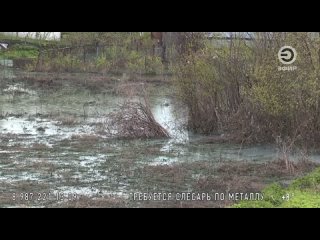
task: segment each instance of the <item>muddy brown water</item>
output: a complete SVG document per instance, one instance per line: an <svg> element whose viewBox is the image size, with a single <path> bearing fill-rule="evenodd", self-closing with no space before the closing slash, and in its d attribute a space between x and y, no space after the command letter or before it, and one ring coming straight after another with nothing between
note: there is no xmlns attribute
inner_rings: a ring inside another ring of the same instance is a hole
<svg viewBox="0 0 320 240"><path fill-rule="evenodd" d="M122 97L104 93L93 93L85 88L74 88L70 85L54 91L47 89L34 89L21 82L7 82L0 91L0 195L0 207L54 207L83 198L97 200L111 197L123 199L131 206L140 206L132 202L132 196L134 192L192 191L191 187L193 179L203 174L206 170L195 172L191 177L187 177L177 185L172 179L167 179L165 172L162 178L154 178L146 172L149 167L159 169L184 163L205 162L215 165L225 161L241 161L264 162L274 160L278 155L276 148L271 145L260 145L248 147L230 144L202 144L200 140L206 137L188 133L183 127L186 120L186 110L176 103L171 96L170 87L161 87L152 86L151 101L152 111L157 121L168 130L172 138L167 140L116 140L108 138L104 135L103 128L106 115L124 100ZM316 161L320 161L320 156L315 154L311 158Z"/></svg>

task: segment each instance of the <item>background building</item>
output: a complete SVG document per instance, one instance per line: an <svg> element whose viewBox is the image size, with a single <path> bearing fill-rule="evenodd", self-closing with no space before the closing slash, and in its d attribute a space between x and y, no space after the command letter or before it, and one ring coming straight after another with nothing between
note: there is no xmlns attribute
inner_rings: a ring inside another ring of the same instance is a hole
<svg viewBox="0 0 320 240"><path fill-rule="evenodd" d="M60 40L61 38L61 32L3 32L1 33L7 36L17 37L24 38L40 39L45 40Z"/></svg>

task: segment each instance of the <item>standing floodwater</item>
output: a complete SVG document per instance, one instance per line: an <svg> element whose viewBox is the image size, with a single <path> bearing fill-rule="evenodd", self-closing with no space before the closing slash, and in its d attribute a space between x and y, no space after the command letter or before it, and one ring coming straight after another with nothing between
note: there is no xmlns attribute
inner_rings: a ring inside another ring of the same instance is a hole
<svg viewBox="0 0 320 240"><path fill-rule="evenodd" d="M247 147L233 144L211 143L206 141L206 136L193 135L186 130L187 111L174 98L169 96L170 87L158 87L151 84L148 88L152 89L150 96L151 110L156 120L170 133L171 139L162 139L144 140L140 139L130 140L113 139L106 136L105 131L106 116L118 106L125 99L113 92L112 87L98 91L93 91L82 85L76 87L66 84L53 88L44 87L38 88L25 81L14 81L1 82L0 109L0 192L3 197L0 201L0 206L57 206L61 204L71 204L74 199L86 201L95 201L99 206L99 201L122 206L126 204L133 204L130 200L131 192L145 191L188 191L198 186L193 185L199 181L207 170L214 175L213 169L223 162L233 161L266 162L277 158L277 150L274 146L264 145ZM38 200L12 202L12 195L25 192L44 193L51 193L50 197L44 201ZM110 197L116 198L115 202L108 202ZM181 166L185 167L178 170L174 167ZM314 155L316 161L320 158ZM188 166L193 166L192 172Z"/></svg>

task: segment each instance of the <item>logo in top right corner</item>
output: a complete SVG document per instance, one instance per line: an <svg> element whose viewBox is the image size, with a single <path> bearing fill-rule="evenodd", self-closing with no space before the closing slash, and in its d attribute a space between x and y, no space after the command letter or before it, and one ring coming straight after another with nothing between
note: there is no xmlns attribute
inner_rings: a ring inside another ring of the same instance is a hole
<svg viewBox="0 0 320 240"><path fill-rule="evenodd" d="M287 66L279 66L278 69L280 71L293 71L297 69L297 67L295 66L288 66L295 62L297 58L297 53L296 49L290 46L285 46L281 48L278 53L278 58L280 62Z"/></svg>

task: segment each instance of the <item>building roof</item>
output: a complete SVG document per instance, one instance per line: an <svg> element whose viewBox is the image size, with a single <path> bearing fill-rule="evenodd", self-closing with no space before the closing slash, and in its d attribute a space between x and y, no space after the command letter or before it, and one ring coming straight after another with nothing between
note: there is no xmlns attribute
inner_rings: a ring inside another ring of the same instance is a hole
<svg viewBox="0 0 320 240"><path fill-rule="evenodd" d="M207 32L207 36L208 38L225 39L227 40L237 38L248 40L252 40L254 38L254 34L251 32Z"/></svg>
<svg viewBox="0 0 320 240"><path fill-rule="evenodd" d="M0 43L0 49L7 49L8 48L8 44L4 43Z"/></svg>

